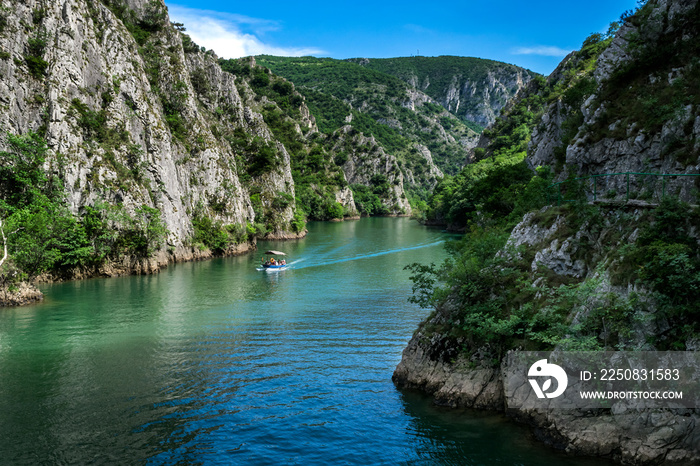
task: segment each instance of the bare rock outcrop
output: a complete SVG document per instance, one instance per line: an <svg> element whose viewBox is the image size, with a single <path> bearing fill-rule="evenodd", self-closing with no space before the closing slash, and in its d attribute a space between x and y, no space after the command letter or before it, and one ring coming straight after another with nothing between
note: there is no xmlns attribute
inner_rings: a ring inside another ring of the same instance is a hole
<svg viewBox="0 0 700 466"><path fill-rule="evenodd" d="M0 287L0 307L5 306L19 306L29 304L43 300L43 294L32 284L23 281L16 284L6 285Z"/></svg>

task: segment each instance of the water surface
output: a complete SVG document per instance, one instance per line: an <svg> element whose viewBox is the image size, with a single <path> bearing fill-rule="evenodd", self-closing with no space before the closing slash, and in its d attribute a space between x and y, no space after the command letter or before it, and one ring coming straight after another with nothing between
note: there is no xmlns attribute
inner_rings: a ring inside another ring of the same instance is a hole
<svg viewBox="0 0 700 466"><path fill-rule="evenodd" d="M174 265L156 275L87 280L44 286L45 302L33 306L0 310L0 463L15 464L330 464L342 464L593 465L592 461L573 460L533 442L527 429L494 414L440 409L420 394L399 392L389 380L405 345L427 312L407 303L411 285L403 266L412 262L440 262L446 234L422 227L407 219L377 218L341 223L311 223L305 240L259 243L260 251L270 248L288 251L289 269L275 272L257 272L261 254Z"/></svg>

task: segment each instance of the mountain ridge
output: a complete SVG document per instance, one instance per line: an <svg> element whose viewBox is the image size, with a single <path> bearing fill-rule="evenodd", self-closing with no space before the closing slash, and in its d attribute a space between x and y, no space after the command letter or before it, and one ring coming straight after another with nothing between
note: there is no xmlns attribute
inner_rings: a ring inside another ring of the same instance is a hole
<svg viewBox="0 0 700 466"><path fill-rule="evenodd" d="M469 122L485 127L494 122L500 111L511 98L534 77L540 75L521 67L488 59L443 55L435 57L414 56L378 59L366 58L348 59L365 67L398 77L415 88L424 92L452 113Z"/></svg>
<svg viewBox="0 0 700 466"><path fill-rule="evenodd" d="M453 172L468 161L470 148L475 145L478 135L426 95L409 87L402 81L394 76L361 67L351 62L327 58L257 56L256 61L294 83L297 90L305 96L311 111L316 117L320 129L326 132L332 132L348 124L368 135L374 136L383 147L397 156L414 174L419 168L415 163L423 163L420 153L429 150L438 167L443 171ZM423 184L432 186L436 181L426 180Z"/></svg>
<svg viewBox="0 0 700 466"><path fill-rule="evenodd" d="M431 76L437 81L441 79L449 82L449 89L439 90L437 85L431 86L429 95L412 79L406 79L405 73L398 72L398 67L411 58L381 59L353 59L339 60L330 58L258 56L257 61L293 82L305 96L321 127L328 124L328 129L333 130L345 123L348 118L361 118L359 130L373 134L389 151L405 150L414 141L429 149L436 164L444 173L453 174L471 159L471 150L476 144L476 133L484 129L473 120L489 122L500 110L535 74L518 67L490 60L446 56L440 57L419 57L422 69L430 69ZM457 116L449 107L457 110L463 101L470 107L474 117L471 121L463 115ZM448 93L451 97L440 100L440 93ZM369 124L366 115L375 121ZM414 66L411 73L418 69Z"/></svg>

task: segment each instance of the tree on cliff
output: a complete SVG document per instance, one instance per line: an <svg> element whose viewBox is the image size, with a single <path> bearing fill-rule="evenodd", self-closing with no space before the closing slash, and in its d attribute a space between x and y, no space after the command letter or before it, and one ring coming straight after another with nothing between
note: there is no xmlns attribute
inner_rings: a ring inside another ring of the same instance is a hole
<svg viewBox="0 0 700 466"><path fill-rule="evenodd" d="M82 216L75 215L66 206L65 193L58 169L53 168L61 165L61 156L57 155L47 161L48 148L45 141L36 133L30 132L24 135L7 134L5 138L6 151L0 151L0 212L4 257L1 265L10 261L18 269L14 275L32 277L47 272L58 274L70 273L72 269L98 266L107 260L124 256L149 257L161 248L167 236L167 230L158 210L144 205L129 213L122 205L108 206L100 204L85 209ZM5 229L13 233L8 235Z"/></svg>

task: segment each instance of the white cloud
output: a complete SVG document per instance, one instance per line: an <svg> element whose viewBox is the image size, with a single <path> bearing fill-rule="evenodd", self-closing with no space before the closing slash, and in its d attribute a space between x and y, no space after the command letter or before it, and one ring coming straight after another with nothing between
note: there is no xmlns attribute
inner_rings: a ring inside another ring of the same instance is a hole
<svg viewBox="0 0 700 466"><path fill-rule="evenodd" d="M536 55L556 57L563 57L569 54L572 50L569 50L554 46L536 46L532 47L520 47L513 50L513 53L517 55Z"/></svg>
<svg viewBox="0 0 700 466"><path fill-rule="evenodd" d="M282 56L299 56L324 54L323 50L312 47L281 47L272 45L259 38L267 32L278 30L280 25L274 21L206 10L200 10L183 7L176 5L167 5L171 21L184 24L188 34L196 44L214 50L218 56L225 58L236 58L253 55L266 54Z"/></svg>

